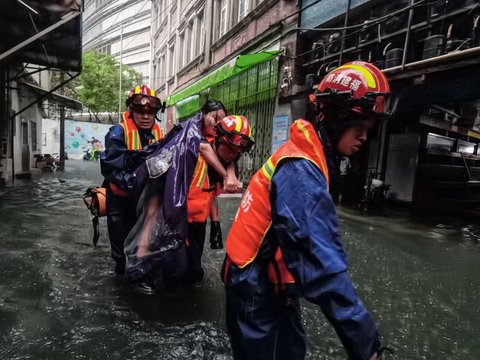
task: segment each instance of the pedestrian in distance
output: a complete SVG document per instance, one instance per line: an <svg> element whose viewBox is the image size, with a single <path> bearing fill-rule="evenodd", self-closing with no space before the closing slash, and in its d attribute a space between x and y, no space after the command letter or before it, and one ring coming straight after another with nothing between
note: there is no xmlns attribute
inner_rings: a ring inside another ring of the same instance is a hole
<svg viewBox="0 0 480 360"><path fill-rule="evenodd" d="M366 140L369 129L383 117L391 113L392 98L387 79L379 69L367 62L357 61L343 65L326 75L308 101L306 118L295 121L290 128L290 139L275 152L252 178L239 207L226 242L226 256L222 272L226 290L226 323L235 360L280 359L300 360L305 358L306 349L305 332L302 326L299 301L301 296L318 305L335 330L349 358L358 360L381 359L383 351L375 322L359 298L347 272L347 257L340 239L339 226L334 204L329 193L329 173L339 167L336 163L342 155L349 156L357 152Z"/></svg>
<svg viewBox="0 0 480 360"><path fill-rule="evenodd" d="M111 248L111 255L115 262L115 272L122 275L125 271L124 240L137 221L135 206L131 193L131 186L135 169L144 161L144 157L138 156L142 149L162 139L164 134L156 121L156 114L163 108L160 100L156 95L155 91L151 89L146 85L140 85L131 90L126 101L128 110L122 114L122 121L110 128L105 138L105 151L100 155L101 172L105 179L102 186L106 188L107 224Z"/></svg>

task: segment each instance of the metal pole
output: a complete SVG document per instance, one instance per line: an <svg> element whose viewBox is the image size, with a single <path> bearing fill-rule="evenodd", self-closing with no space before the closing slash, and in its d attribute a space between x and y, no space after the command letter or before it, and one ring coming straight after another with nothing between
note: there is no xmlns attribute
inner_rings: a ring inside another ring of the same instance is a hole
<svg viewBox="0 0 480 360"><path fill-rule="evenodd" d="M65 108L61 104L60 109L60 144L59 155L60 159L59 160L59 165L60 169L64 169L65 167ZM64 84L64 73L63 70L60 74L60 82ZM63 86L59 88L59 92L63 95L64 94L64 90Z"/></svg>
<svg viewBox="0 0 480 360"><path fill-rule="evenodd" d="M409 43L410 38L411 26L413 18L413 14L414 10L413 7L415 0L411 0L411 4L412 8L409 10L409 14L407 31L405 36L405 40L403 54L402 61L402 65L401 69L404 70L406 62Z"/></svg>
<svg viewBox="0 0 480 360"><path fill-rule="evenodd" d="M59 153L60 157L59 165L61 169L65 169L65 110L64 106L60 106L60 155Z"/></svg>
<svg viewBox="0 0 480 360"><path fill-rule="evenodd" d="M122 100L122 68L123 48L123 8L122 10L122 18L121 22L122 22L121 26L120 41L120 50L119 71L119 90L118 119L119 124L122 120L121 104Z"/></svg>
<svg viewBox="0 0 480 360"><path fill-rule="evenodd" d="M345 17L343 33L342 37L340 54L339 59L339 67L342 63L343 53L345 45L345 41L348 23L349 13L351 6L351 0L348 0L347 9L346 14L345 12Z"/></svg>

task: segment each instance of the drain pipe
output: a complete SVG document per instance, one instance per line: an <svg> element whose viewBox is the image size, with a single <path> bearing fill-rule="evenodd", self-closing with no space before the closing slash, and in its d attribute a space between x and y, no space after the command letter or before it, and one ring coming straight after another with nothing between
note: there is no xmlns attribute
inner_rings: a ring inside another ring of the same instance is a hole
<svg viewBox="0 0 480 360"><path fill-rule="evenodd" d="M480 54L480 46L474 48L463 50L454 51L450 53L427 59L421 60L403 65L393 67L383 70L384 74L391 75L402 72L404 70L414 70L424 68L422 71L424 74L433 72L436 70L427 67L432 66L444 61L455 60L460 60L467 57L475 57ZM476 62L480 62L480 58L476 57ZM460 67L465 64L459 64Z"/></svg>
<svg viewBox="0 0 480 360"><path fill-rule="evenodd" d="M341 44L340 54L339 57L339 61L338 65L340 66L342 65L342 61L345 44L346 33L348 24L349 14L351 6L351 0L348 0L347 9L345 14L345 18L344 25L343 34Z"/></svg>
<svg viewBox="0 0 480 360"><path fill-rule="evenodd" d="M413 16L414 10L413 6L415 2L415 0L411 0L411 8L409 11L409 16L408 21L407 30L405 38L404 48L402 60L402 64L401 66L402 70L404 69L406 62L408 48L410 40L411 25L413 20Z"/></svg>

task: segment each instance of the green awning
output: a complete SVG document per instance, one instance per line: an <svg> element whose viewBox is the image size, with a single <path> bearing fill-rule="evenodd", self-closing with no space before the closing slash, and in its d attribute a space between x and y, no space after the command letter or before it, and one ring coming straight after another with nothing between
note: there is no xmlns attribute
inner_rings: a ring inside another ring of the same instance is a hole
<svg viewBox="0 0 480 360"><path fill-rule="evenodd" d="M279 55L282 51L278 50L276 51L272 51L250 54L240 55L237 59L234 65L226 64L209 74L203 77L198 81L184 89L169 96L167 100L167 105L171 106L188 97L198 94L202 91L217 85L234 76L258 64L271 59Z"/></svg>
<svg viewBox="0 0 480 360"><path fill-rule="evenodd" d="M200 107L200 98L198 94L192 96L179 101L175 104L177 119L180 119L191 115L199 111Z"/></svg>

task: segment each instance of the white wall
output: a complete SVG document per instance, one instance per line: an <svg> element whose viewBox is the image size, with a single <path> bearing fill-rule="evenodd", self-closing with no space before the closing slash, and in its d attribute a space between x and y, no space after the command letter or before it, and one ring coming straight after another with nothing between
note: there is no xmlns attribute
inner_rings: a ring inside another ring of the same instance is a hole
<svg viewBox="0 0 480 360"><path fill-rule="evenodd" d="M46 119L42 119L42 144L41 150L42 148L42 154L60 153L60 125L59 120Z"/></svg>

